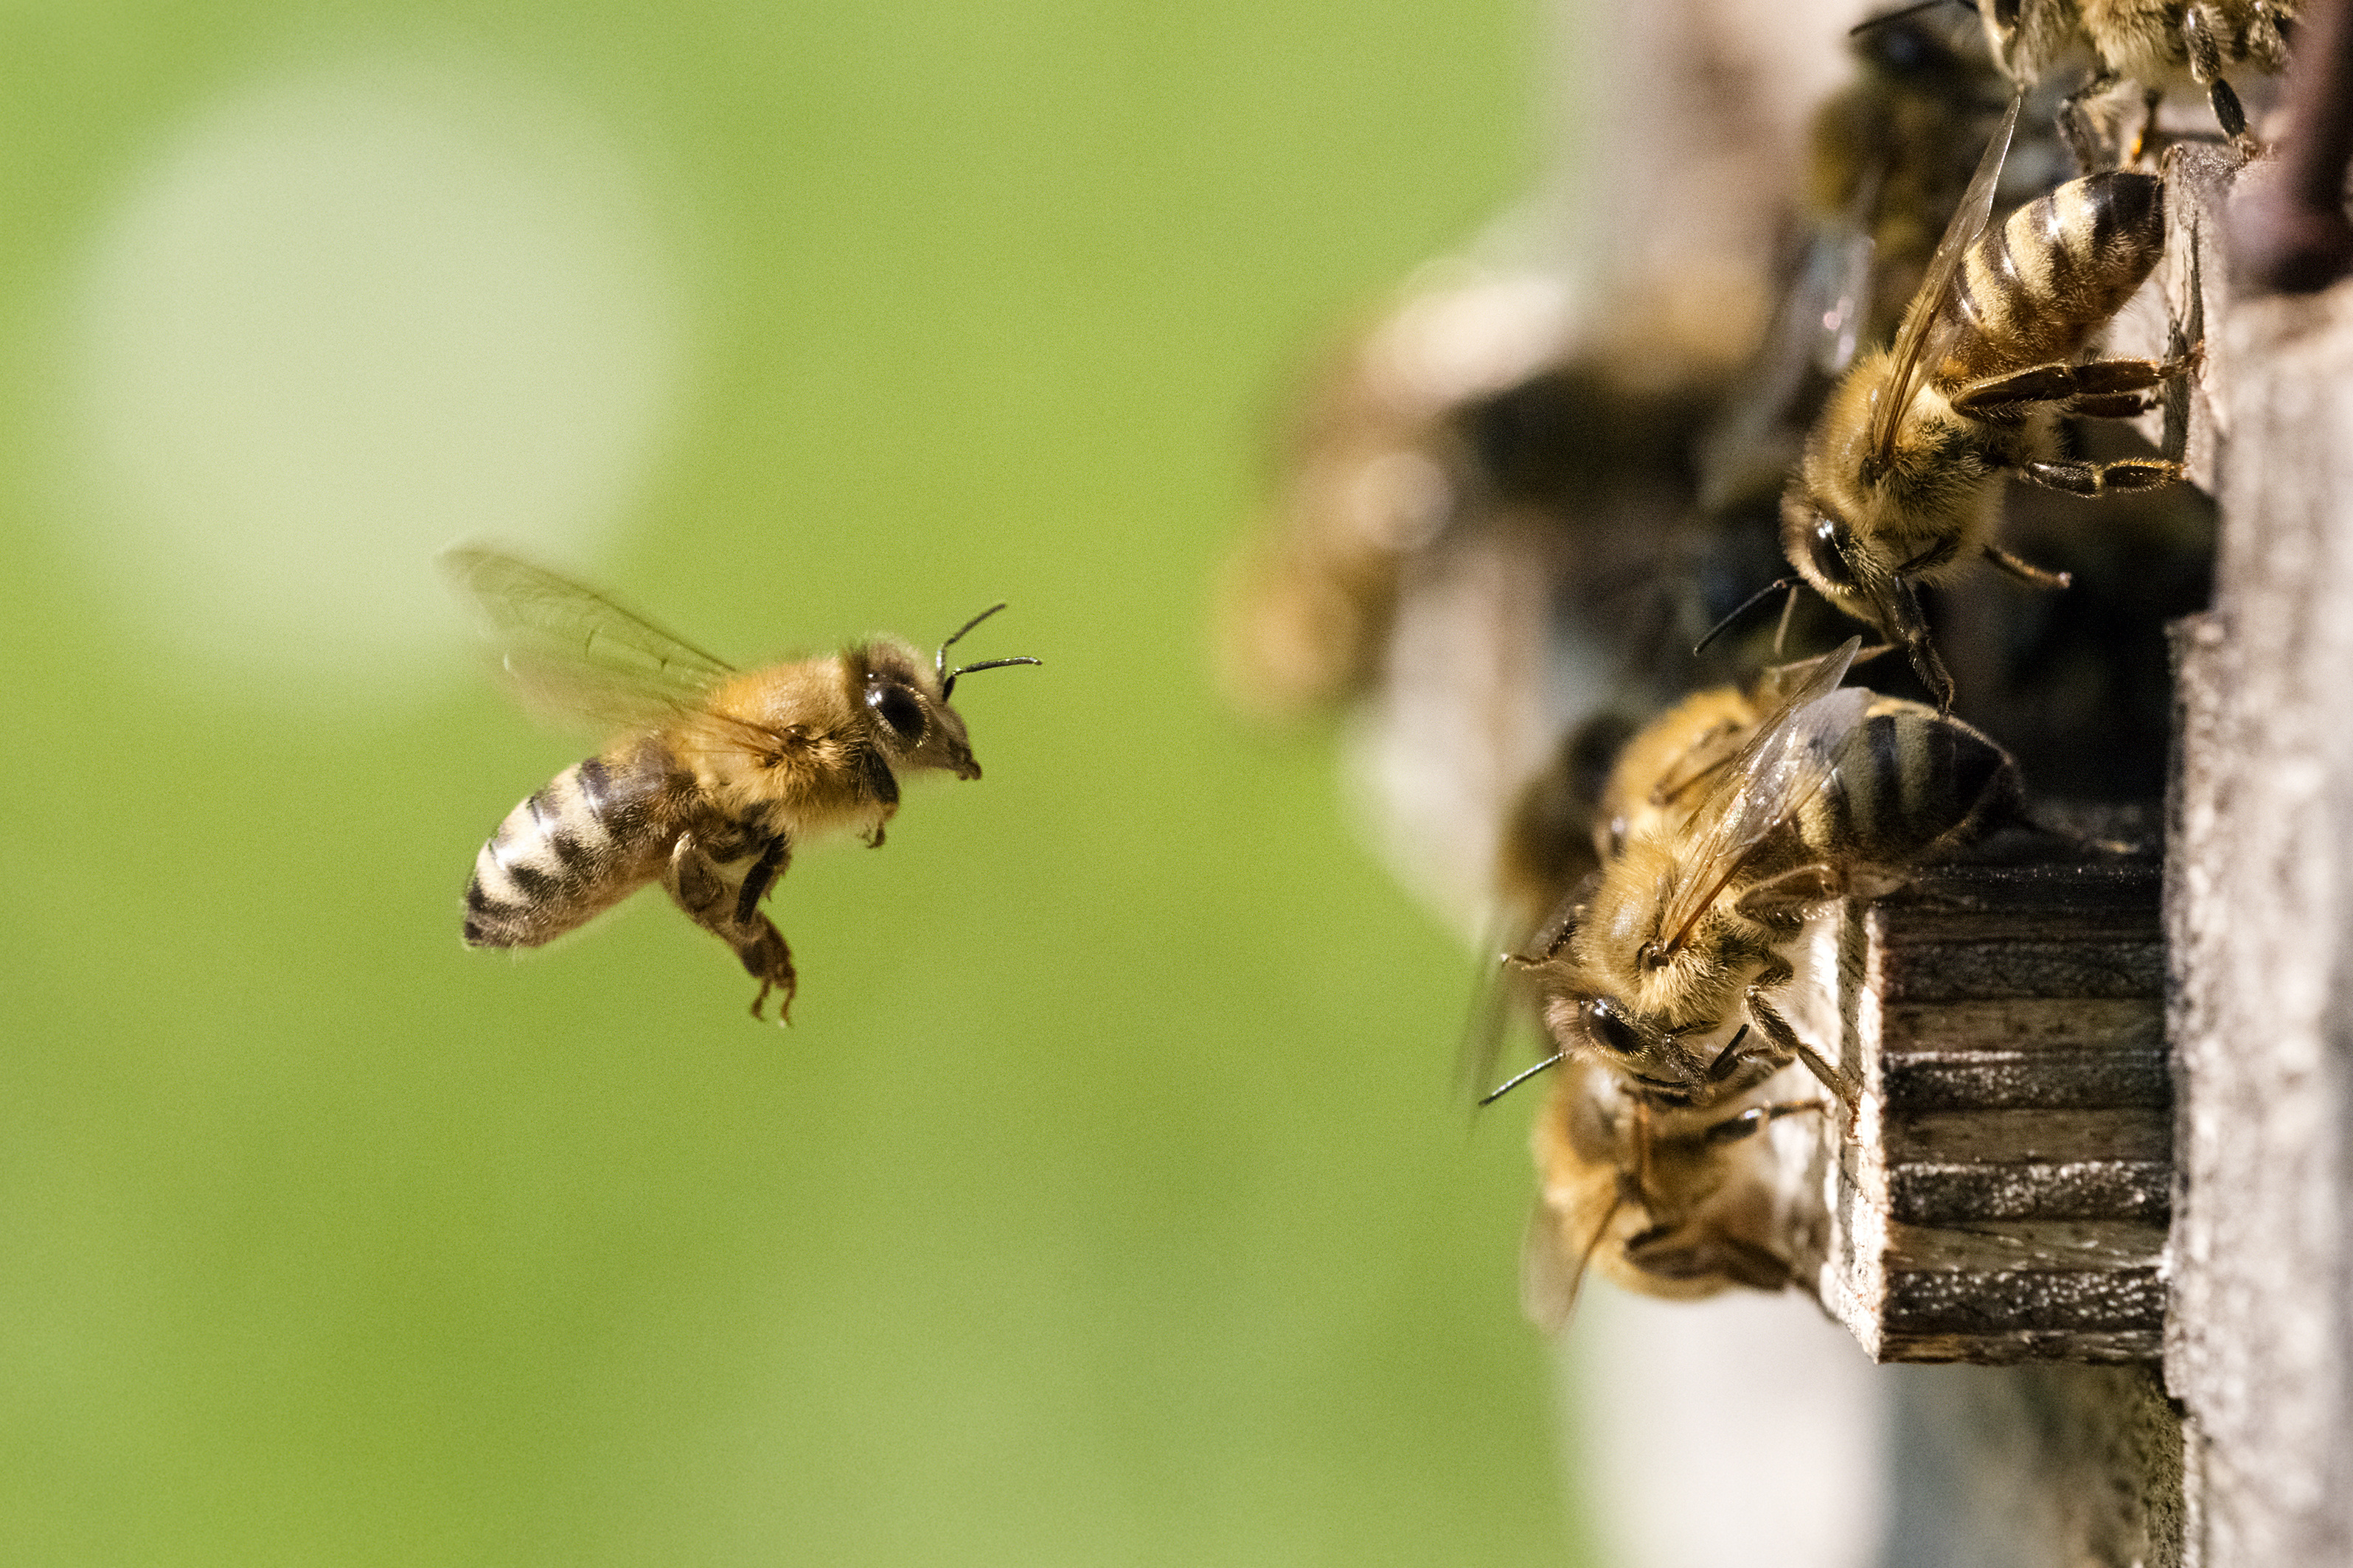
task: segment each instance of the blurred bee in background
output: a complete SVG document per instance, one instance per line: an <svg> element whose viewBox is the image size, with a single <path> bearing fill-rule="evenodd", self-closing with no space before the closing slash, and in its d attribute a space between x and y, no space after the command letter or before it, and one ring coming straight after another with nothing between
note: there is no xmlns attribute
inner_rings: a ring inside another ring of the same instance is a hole
<svg viewBox="0 0 2353 1568"><path fill-rule="evenodd" d="M1949 577L1979 557L2035 586L2064 586L2065 577L2033 567L1992 542L2009 473L2075 495L2100 495L2162 488L2180 478L2180 464L2163 458L2065 461L2059 432L2060 415L2130 418L2152 406L2151 390L2189 370L2196 356L2071 362L2156 267L2165 240L2161 182L2152 176L2118 170L2072 181L1989 227L1995 188L2022 100L2015 100L1932 261L1893 348L1859 359L1817 419L1782 505L1782 544L1792 565L1823 597L1902 647L1941 708L1949 709L1955 687L1931 638L1915 586Z"/></svg>
<svg viewBox="0 0 2353 1568"><path fill-rule="evenodd" d="M980 778L963 720L948 703L960 675L1039 660L1014 657L947 668L946 650L1000 608L994 605L948 637L931 661L894 637L850 644L839 653L742 672L580 584L495 551L459 547L440 558L454 588L479 611L524 700L549 714L621 731L603 752L566 769L514 807L479 852L467 890L463 938L470 947L536 947L575 929L654 880L690 919L726 942L761 987L750 1008L756 1019L771 990L781 990L778 1022L786 1022L797 978L787 943L758 906L787 867L794 847L826 831L854 830L878 847L901 799L901 774L931 769Z"/></svg>
<svg viewBox="0 0 2353 1568"><path fill-rule="evenodd" d="M1569 283L1555 272L1461 264L1431 269L1321 385L1290 464L1273 525L1240 549L1226 577L1219 656L1236 706L1285 717L1348 705L1357 770L1369 780L1375 824L1401 874L1470 937L1495 931L1494 854L1523 783L1547 767L1553 738L1607 706L1646 706L1678 688L1660 655L1676 641L1658 595L1694 503L1693 441L1720 397L1739 345L1618 321L1608 335L1577 327Z"/></svg>
<svg viewBox="0 0 2353 1568"><path fill-rule="evenodd" d="M1526 1315L1546 1331L1557 1331L1571 1315L1584 1275L1592 1268L1624 1289L1672 1300L1698 1300L1735 1286L1776 1292L1788 1284L1815 1207L1808 1189L1818 1142L1811 1118L1830 1109L1799 1068L1777 1076L1730 1100L1704 1109L1659 1105L1629 1091L1616 1070L1595 1059L1564 1063L1531 1134L1540 1186L1522 1253L1522 1297Z"/></svg>
<svg viewBox="0 0 2353 1568"><path fill-rule="evenodd" d="M1667 797L1655 826L1632 831L1557 924L1544 948L1517 960L1541 999L1546 1025L1563 1057L1600 1060L1623 1076L1628 1091L1661 1106L1713 1107L1745 1093L1796 1059L1853 1109L1855 1086L1788 1023L1775 998L1799 975L1789 956L1810 918L1838 898L1876 896L1901 886L1915 869L2019 807L2018 773L2008 753L1977 730L1918 704L1840 685L1860 645L1776 676L1786 695L1721 763L1730 705L1694 700L1657 721L1691 738L1644 798ZM1652 756L1638 735L1628 757Z"/></svg>
<svg viewBox="0 0 2353 1568"><path fill-rule="evenodd" d="M1542 273L1463 264L1431 268L1383 320L1316 376L1292 432L1276 525L1236 552L1227 570L1219 644L1226 689L1239 707L1278 718L1294 717L1356 698L1377 682L1409 563L1477 507L1490 487L1457 416L1465 407L1522 384L1554 361L1567 328L1566 284Z"/></svg>
<svg viewBox="0 0 2353 1568"><path fill-rule="evenodd" d="M1886 341L1972 176L1974 153L2001 115L2009 92L1973 26L1962 32L1946 25L1942 10L1894 13L1854 30L1848 40L1853 75L1811 117L1796 216L1803 242L1774 323L1724 415L1707 436L1703 504L1717 510L1759 486L1777 491L1821 395L1861 349Z"/></svg>
<svg viewBox="0 0 2353 1568"><path fill-rule="evenodd" d="M2168 89L2192 84L2207 95L2216 120L2228 138L2251 147L2246 113L2224 70L2242 68L2274 75L2287 65L2285 33L2296 18L2299 0L1979 0L1976 5L1990 48L2004 71L2025 87L2060 68L2088 67L2091 75L2061 109L2059 124L2084 171L2133 162L2155 128L2158 106ZM2146 114L2137 146L2125 146L2117 89L2137 86Z"/></svg>

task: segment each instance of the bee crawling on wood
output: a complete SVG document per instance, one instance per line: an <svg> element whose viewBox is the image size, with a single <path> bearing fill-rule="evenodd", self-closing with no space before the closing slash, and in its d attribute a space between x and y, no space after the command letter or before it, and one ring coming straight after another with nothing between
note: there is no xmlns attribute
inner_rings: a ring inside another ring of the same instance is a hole
<svg viewBox="0 0 2353 1568"><path fill-rule="evenodd" d="M653 880L691 919L728 943L761 987L750 1009L756 1019L771 991L781 991L777 1021L786 1022L797 981L788 944L758 906L786 868L794 847L826 831L851 829L878 847L900 801L902 774L927 769L980 777L963 720L948 703L959 676L1039 659L1019 656L948 668L946 650L1004 605L982 612L945 640L930 661L899 638L881 636L826 655L742 672L576 583L492 550L463 547L440 558L453 586L480 611L524 701L556 717L588 721L617 736L602 752L564 771L513 808L480 851L467 889L463 937L470 947L536 947L576 928Z"/></svg>
<svg viewBox="0 0 2353 1568"><path fill-rule="evenodd" d="M1582 1058L1612 1067L1629 1093L1659 1107L1719 1108L1799 1060L1853 1113L1859 1090L1843 1071L1792 1026L1778 1000L1799 973L1791 957L1810 917L1841 898L1876 896L1904 885L1915 868L2019 808L2018 772L2006 752L1974 728L1918 704L1839 685L1860 646L1857 638L1835 653L1774 674L1780 698L1743 739L1724 728L1725 715L1696 699L1653 722L1691 735L1681 759L1662 766L1639 735L1627 752L1672 793L1660 815L1630 834L1559 915L1540 947L1510 962L1535 991L1560 1059Z"/></svg>
<svg viewBox="0 0 2353 1568"><path fill-rule="evenodd" d="M2158 264L2165 237L2162 182L2151 175L2116 170L2069 182L1989 227L1996 184L2022 100L2014 100L1929 268L1892 348L1860 358L1829 398L1782 501L1782 543L1792 566L1824 597L1903 647L1942 709L1950 709L1954 685L1932 641L1915 587L1948 577L1978 558L2031 584L2063 587L2066 576L2035 568L1994 542L2007 476L2085 497L2138 491L2175 483L2182 466L2162 458L2070 461L2062 449L2061 416L2127 418L2151 407L2157 388L2194 367L2196 349L2168 359L2074 359Z"/></svg>

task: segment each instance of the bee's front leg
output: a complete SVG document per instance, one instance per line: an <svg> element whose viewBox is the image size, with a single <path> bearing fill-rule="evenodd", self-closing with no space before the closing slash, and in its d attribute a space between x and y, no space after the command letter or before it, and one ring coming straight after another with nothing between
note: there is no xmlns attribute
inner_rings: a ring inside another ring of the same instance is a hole
<svg viewBox="0 0 2353 1568"><path fill-rule="evenodd" d="M1805 1043L1770 1001L1767 993L1792 976L1786 965L1780 965L1780 979L1773 980L1769 973L1750 986L1744 997L1750 1016L1779 1060L1798 1059L1839 1100L1850 1136L1860 1107L1860 1088L1848 1074Z"/></svg>
<svg viewBox="0 0 2353 1568"><path fill-rule="evenodd" d="M787 1024L789 1006L797 986L788 944L771 921L757 911L757 904L789 859L789 846L781 837L772 839L739 883L731 879L691 832L680 834L661 877L666 892L691 919L728 943L761 987L751 1009L757 1018L772 988L782 990L778 1022Z"/></svg>

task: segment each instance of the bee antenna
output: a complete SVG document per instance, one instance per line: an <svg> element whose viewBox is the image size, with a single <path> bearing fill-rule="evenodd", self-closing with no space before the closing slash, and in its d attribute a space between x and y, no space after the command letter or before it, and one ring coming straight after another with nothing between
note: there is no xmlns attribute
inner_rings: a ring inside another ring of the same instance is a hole
<svg viewBox="0 0 2353 1568"><path fill-rule="evenodd" d="M1560 1063L1564 1058L1564 1053L1557 1052L1524 1070L1482 1098L1477 1103L1482 1108L1494 1102L1513 1089L1530 1079Z"/></svg>
<svg viewBox="0 0 2353 1568"><path fill-rule="evenodd" d="M1042 660L1034 657L1020 656L988 660L960 667L945 674L943 680L942 701L947 701L952 695L955 679L963 674L993 668L1020 665L1041 666Z"/></svg>
<svg viewBox="0 0 2353 1568"><path fill-rule="evenodd" d="M1795 579L1785 576L1766 585L1717 622L1694 647L1693 655L1697 657L1736 622L1773 595L1794 586Z"/></svg>
<svg viewBox="0 0 2353 1568"><path fill-rule="evenodd" d="M982 623L1008 607L1007 602L1000 602L984 610L971 618L945 639L935 653L935 673L944 680L953 679L947 675L944 662L946 650Z"/></svg>
<svg viewBox="0 0 2353 1568"><path fill-rule="evenodd" d="M958 676L979 670L1021 664L1036 665L1043 662L1036 658L1021 657L996 659L962 666L952 671L945 667L946 650L981 624L1008 606L1005 602L999 602L976 615L945 639L935 652L935 674L942 682L942 701L948 700Z"/></svg>

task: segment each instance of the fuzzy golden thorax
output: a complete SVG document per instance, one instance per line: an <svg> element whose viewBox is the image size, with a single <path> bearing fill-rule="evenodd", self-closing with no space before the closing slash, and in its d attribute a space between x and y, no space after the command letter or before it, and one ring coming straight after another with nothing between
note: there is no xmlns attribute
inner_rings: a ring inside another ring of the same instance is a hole
<svg viewBox="0 0 2353 1568"><path fill-rule="evenodd" d="M1894 579L1936 582L1972 557L1999 521L2009 433L1956 413L1935 385L1921 385L1897 427L1892 451L1883 465L1873 449L1871 431L1879 399L1889 393L1894 366L1883 349L1858 362L1838 386L1809 437L1797 478L1783 501L1783 544L1788 558L1811 585L1851 615L1887 630L1876 599Z"/></svg>
<svg viewBox="0 0 2353 1568"><path fill-rule="evenodd" d="M931 663L897 638L879 638L830 655L735 675L712 691L706 706L720 727L698 726L695 738L676 742L681 761L694 774L702 800L725 820L764 820L796 841L843 828L872 835L896 813L899 775L921 769L944 770L966 780L981 776L962 720L941 697L941 682ZM763 736L755 746L737 737Z"/></svg>
<svg viewBox="0 0 2353 1568"><path fill-rule="evenodd" d="M1699 1093L1711 1086L1708 1072L1729 1028L1736 1028L1744 993L1771 963L1778 932L1739 911L1729 895L1712 901L1680 942L1662 927L1667 904L1684 876L1708 874L1705 868L1679 866L1672 840L1662 836L1635 839L1612 862L1583 910L1567 943L1540 977L1546 1026L1557 1042L1609 1062L1649 1088L1682 1093Z"/></svg>

